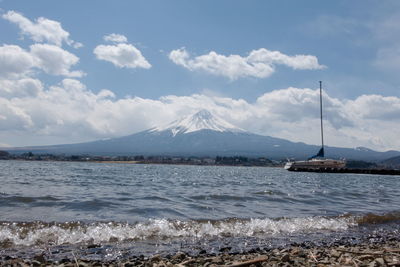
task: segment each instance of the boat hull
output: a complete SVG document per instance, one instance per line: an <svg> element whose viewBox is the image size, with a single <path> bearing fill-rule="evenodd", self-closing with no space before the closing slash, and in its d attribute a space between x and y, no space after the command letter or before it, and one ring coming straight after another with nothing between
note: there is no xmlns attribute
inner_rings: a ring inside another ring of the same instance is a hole
<svg viewBox="0 0 400 267"><path fill-rule="evenodd" d="M328 169L341 169L345 168L346 164L347 163L343 160L325 159L311 159L313 160L299 161L294 161L286 163L284 167L287 170L291 171L295 171L299 169L321 170Z"/></svg>

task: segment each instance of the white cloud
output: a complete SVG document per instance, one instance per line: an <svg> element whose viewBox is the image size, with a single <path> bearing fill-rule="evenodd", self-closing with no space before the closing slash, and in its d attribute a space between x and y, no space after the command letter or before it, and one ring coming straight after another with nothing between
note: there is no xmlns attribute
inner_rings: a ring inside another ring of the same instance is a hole
<svg viewBox="0 0 400 267"><path fill-rule="evenodd" d="M386 97L379 95L362 95L356 99L348 102L346 106L347 110L347 113L357 114L357 116L363 119L381 121L379 120L387 121L400 122L400 98L392 96Z"/></svg>
<svg viewBox="0 0 400 267"><path fill-rule="evenodd" d="M77 142L126 135L164 124L201 109L207 109L231 123L252 132L314 144L319 144L319 90L292 88L277 90L262 95L254 102L231 98L197 94L189 96L165 96L158 99L147 99L136 97L117 99L111 91L105 90L95 93L87 89L83 83L73 79L64 79L60 84L43 89L40 83L34 80L20 81L14 85L14 96L10 96L9 92L0 91L0 136L3 142L13 145L23 145ZM348 147L363 146L381 150L388 149L400 149L400 128L392 126L400 124L400 98L375 95L364 95L352 100L333 98L324 93L324 116L326 131L326 144L332 146L344 146ZM25 84L33 83L31 89L23 89ZM17 135L20 139L16 140Z"/></svg>
<svg viewBox="0 0 400 267"><path fill-rule="evenodd" d="M27 135L29 128L33 126L33 122L32 122L31 118L25 110L17 105L16 105L9 100L0 97L0 131L10 131L20 130L27 131Z"/></svg>
<svg viewBox="0 0 400 267"><path fill-rule="evenodd" d="M29 36L33 41L38 42L48 42L56 45L61 46L63 42L76 48L82 47L82 44L74 41L69 38L69 33L62 28L60 22L52 20L42 17L40 17L34 22L25 17L20 13L14 11L10 11L2 15L3 19L5 19L13 23L17 24L21 31L21 34Z"/></svg>
<svg viewBox="0 0 400 267"><path fill-rule="evenodd" d="M51 75L58 75L70 77L81 77L85 74L81 71L71 71L70 68L79 62L79 58L73 54L55 45L43 44L35 44L30 46L30 51L27 51L20 47L15 45L6 45L0 46L0 78L13 79L18 79L33 75L35 69L39 69Z"/></svg>
<svg viewBox="0 0 400 267"><path fill-rule="evenodd" d="M35 65L35 60L30 53L26 51L20 47L15 45L4 45L0 47L0 77L19 77L28 74Z"/></svg>
<svg viewBox="0 0 400 267"><path fill-rule="evenodd" d="M291 88L276 90L265 94L257 99L257 104L266 109L269 114L274 114L275 118L281 120L281 121L292 122L315 118L319 113L319 91L308 89ZM331 98L324 93L324 99L323 103L325 116L330 117L330 123L337 128L352 125L352 121L348 119L348 114L344 114L343 110L345 105L346 104L337 99Z"/></svg>
<svg viewBox="0 0 400 267"><path fill-rule="evenodd" d="M192 71L204 71L215 75L228 77L229 79L234 80L244 77L248 77L265 78L270 76L275 70L275 65L285 65L294 69L308 70L325 68L325 66L319 64L317 57L310 55L301 55L289 56L277 51L271 51L264 48L251 51L247 57L243 57L239 55L220 55L213 51L207 54L195 57L192 59L184 47L170 52L169 57L175 64L180 65Z"/></svg>
<svg viewBox="0 0 400 267"><path fill-rule="evenodd" d="M150 69L151 65L144 57L141 53L134 45L121 43L114 45L100 45L95 48L93 52L99 60L104 60L112 63L116 66L122 68L141 68Z"/></svg>
<svg viewBox="0 0 400 267"><path fill-rule="evenodd" d="M0 79L0 97L8 98L12 98L19 97L17 98L30 97L35 97L39 95L43 90L43 86L40 80L29 78L24 78L19 80L10 80Z"/></svg>
<svg viewBox="0 0 400 267"><path fill-rule="evenodd" d="M85 74L81 71L70 71L70 69L73 65L78 64L79 58L73 54L57 46L45 44L35 44L30 46L31 54L36 58L37 62L37 67L45 71L46 73L54 75L60 75L70 77L81 77Z"/></svg>
<svg viewBox="0 0 400 267"><path fill-rule="evenodd" d="M106 35L102 38L106 41L118 43L126 43L127 41L127 37L123 35L119 34L111 33L113 34Z"/></svg>

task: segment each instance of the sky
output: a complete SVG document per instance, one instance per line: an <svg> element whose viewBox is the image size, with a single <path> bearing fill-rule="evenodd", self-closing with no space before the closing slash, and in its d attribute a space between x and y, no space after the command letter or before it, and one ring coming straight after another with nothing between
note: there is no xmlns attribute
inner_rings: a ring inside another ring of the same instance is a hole
<svg viewBox="0 0 400 267"><path fill-rule="evenodd" d="M395 0L379 1L366 0L308 1L285 0L277 1L251 0L247 1L229 0L180 0L104 1L0 0L0 147L61 144L82 142L127 135L165 124L204 109L243 129L259 134L312 144L320 144L319 119L319 81L323 81L325 143L330 146L349 147L366 147L380 151L400 149L400 2Z"/></svg>

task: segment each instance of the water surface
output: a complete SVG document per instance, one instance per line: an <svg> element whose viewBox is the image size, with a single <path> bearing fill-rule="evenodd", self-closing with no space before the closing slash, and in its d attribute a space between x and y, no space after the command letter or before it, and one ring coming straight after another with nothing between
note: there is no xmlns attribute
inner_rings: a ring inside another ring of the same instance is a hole
<svg viewBox="0 0 400 267"><path fill-rule="evenodd" d="M302 242L310 239L319 240L330 237L331 241L340 237L381 230L398 231L400 199L400 176L384 176L359 174L303 173L289 172L279 168L124 164L102 163L19 161L0 161L0 247L7 249L1 253L15 253L24 251L25 255L33 254L44 246L65 251L74 246L88 245L97 248L96 253L80 251L88 257L95 255L122 257L122 252L152 254L162 251L171 252L182 249L182 243L187 244L188 250L205 249L213 251L225 245L232 247L258 246L262 243L271 245L278 240Z"/></svg>

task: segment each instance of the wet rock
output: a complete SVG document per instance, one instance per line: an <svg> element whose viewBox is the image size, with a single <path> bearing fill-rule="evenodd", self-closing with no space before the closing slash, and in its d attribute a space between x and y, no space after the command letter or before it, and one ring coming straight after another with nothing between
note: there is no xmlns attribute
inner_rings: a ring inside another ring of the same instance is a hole
<svg viewBox="0 0 400 267"><path fill-rule="evenodd" d="M97 248L101 247L101 245L97 244L92 244L87 246L88 249Z"/></svg>
<svg viewBox="0 0 400 267"><path fill-rule="evenodd" d="M273 252L272 253L276 255L279 255L280 253L279 249L275 249L271 251Z"/></svg>
<svg viewBox="0 0 400 267"><path fill-rule="evenodd" d="M376 259L375 258L373 255L365 254L367 255L362 255L356 258L359 259L357 260L363 261Z"/></svg>
<svg viewBox="0 0 400 267"><path fill-rule="evenodd" d="M219 251L222 252L228 252L233 248L231 247L223 247L222 249L221 247Z"/></svg>
<svg viewBox="0 0 400 267"><path fill-rule="evenodd" d="M297 247L293 247L290 251L290 252L292 255L296 255L303 250L301 250L301 249Z"/></svg>
<svg viewBox="0 0 400 267"><path fill-rule="evenodd" d="M289 262L290 260L290 255L287 253L285 253L280 259L281 262Z"/></svg>
<svg viewBox="0 0 400 267"><path fill-rule="evenodd" d="M13 259L13 258L7 255L4 257L5 262L6 261Z"/></svg>
<svg viewBox="0 0 400 267"><path fill-rule="evenodd" d="M165 262L163 261L161 261L157 263L153 263L153 267L166 267L167 266Z"/></svg>
<svg viewBox="0 0 400 267"><path fill-rule="evenodd" d="M35 256L34 257L33 259L41 263L46 263L47 261L45 254L39 254Z"/></svg>
<svg viewBox="0 0 400 267"><path fill-rule="evenodd" d="M78 263L79 267L85 267L94 266L92 264L84 262L85 261L79 261Z"/></svg>
<svg viewBox="0 0 400 267"><path fill-rule="evenodd" d="M375 258L375 262L379 265L377 266L386 266L385 263L384 259L382 258L378 258L376 260Z"/></svg>
<svg viewBox="0 0 400 267"><path fill-rule="evenodd" d="M218 256L214 257L211 261L211 263L216 264L222 264L223 262L222 258Z"/></svg>
<svg viewBox="0 0 400 267"><path fill-rule="evenodd" d="M151 257L150 261L153 262L158 262L162 260L160 259L162 259L160 255L157 254L155 255L152 257Z"/></svg>
<svg viewBox="0 0 400 267"><path fill-rule="evenodd" d="M178 252L170 259L175 262L180 262L186 258L186 254L183 252Z"/></svg>
<svg viewBox="0 0 400 267"><path fill-rule="evenodd" d="M64 258L60 260L60 263L67 263L71 261L67 258Z"/></svg>
<svg viewBox="0 0 400 267"><path fill-rule="evenodd" d="M196 261L197 264L201 266L203 266L207 263L209 262L204 258L202 256L200 259L199 257Z"/></svg>
<svg viewBox="0 0 400 267"><path fill-rule="evenodd" d="M330 252L330 254L334 257L339 258L340 257L342 253L334 249L333 248Z"/></svg>

